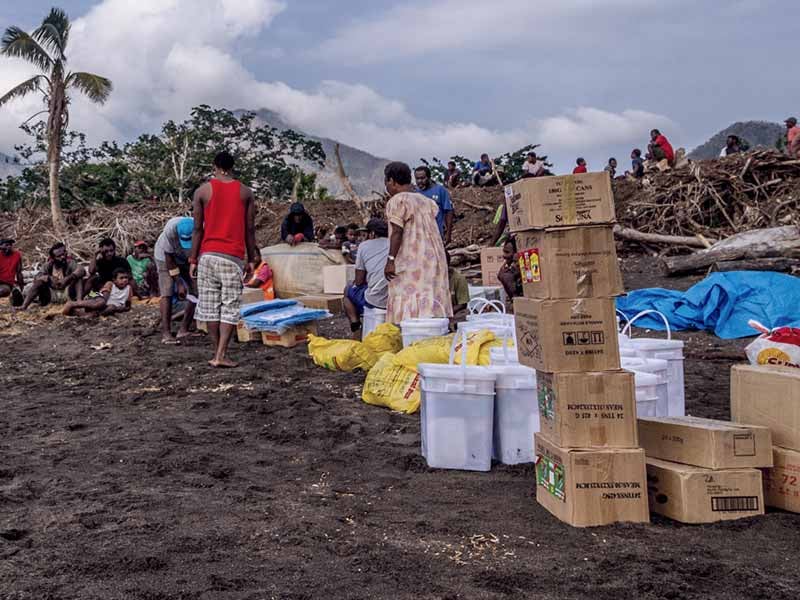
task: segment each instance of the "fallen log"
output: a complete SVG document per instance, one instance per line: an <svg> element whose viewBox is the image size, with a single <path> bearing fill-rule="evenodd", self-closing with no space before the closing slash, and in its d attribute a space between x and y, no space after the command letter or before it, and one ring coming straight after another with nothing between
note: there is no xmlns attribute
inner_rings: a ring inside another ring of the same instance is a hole
<svg viewBox="0 0 800 600"><path fill-rule="evenodd" d="M692 255L664 258L661 263L663 272L670 276L690 273L706 269L716 264L723 262L772 258L800 258L800 232L797 227L789 226L776 228L744 232L722 241L708 249L699 251Z"/></svg>
<svg viewBox="0 0 800 600"><path fill-rule="evenodd" d="M708 242L713 244L716 240L709 240L705 238L697 236L680 236L646 233L630 228L626 228L618 225L614 227L614 234L619 238L624 240L658 244L679 245L702 248L708 247Z"/></svg>
<svg viewBox="0 0 800 600"><path fill-rule="evenodd" d="M776 257L774 258L765 258L746 260L724 261L715 263L714 269L719 272L742 271L766 271L789 272L800 268L800 258L790 258Z"/></svg>

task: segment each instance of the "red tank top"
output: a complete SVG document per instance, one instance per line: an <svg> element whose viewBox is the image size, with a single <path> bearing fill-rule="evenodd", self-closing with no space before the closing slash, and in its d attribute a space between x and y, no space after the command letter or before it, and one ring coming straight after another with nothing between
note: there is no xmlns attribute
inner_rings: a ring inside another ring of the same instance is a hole
<svg viewBox="0 0 800 600"><path fill-rule="evenodd" d="M0 283L14 286L16 283L18 267L21 261L21 254L17 251L12 251L10 255L8 256L0 252Z"/></svg>
<svg viewBox="0 0 800 600"><path fill-rule="evenodd" d="M204 209L204 233L200 254L207 253L221 253L244 260L246 256L246 249L245 204L241 198L241 185L239 181L223 182L213 178L210 182L212 189L211 198Z"/></svg>

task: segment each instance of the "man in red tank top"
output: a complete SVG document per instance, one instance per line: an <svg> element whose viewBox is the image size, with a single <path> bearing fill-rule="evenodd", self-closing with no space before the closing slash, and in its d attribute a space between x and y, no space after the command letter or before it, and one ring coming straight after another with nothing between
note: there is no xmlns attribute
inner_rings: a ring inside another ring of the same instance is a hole
<svg viewBox="0 0 800 600"><path fill-rule="evenodd" d="M22 259L21 254L13 249L14 239L0 239L0 298L12 296L12 305L16 307L20 306L23 302L22 293L24 286L24 281L22 269Z"/></svg>
<svg viewBox="0 0 800 600"><path fill-rule="evenodd" d="M197 278L199 300L195 318L207 324L209 334L216 354L208 363L213 367L237 367L236 363L227 358L227 350L240 317L239 309L244 277L250 275L261 259L255 238L255 203L252 191L232 177L234 158L225 151L215 157L213 165L214 177L195 191L193 205L194 227L191 255L189 260L191 277Z"/></svg>

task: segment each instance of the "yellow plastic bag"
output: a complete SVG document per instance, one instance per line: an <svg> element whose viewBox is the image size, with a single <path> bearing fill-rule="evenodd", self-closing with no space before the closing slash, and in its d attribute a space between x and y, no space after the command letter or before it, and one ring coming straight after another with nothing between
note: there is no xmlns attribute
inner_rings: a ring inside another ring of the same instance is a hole
<svg viewBox="0 0 800 600"><path fill-rule="evenodd" d="M342 371L349 372L359 369L366 372L370 371L377 361L379 357L360 342L352 340L331 340L321 337L309 335L309 354L317 365L332 371Z"/></svg>
<svg viewBox="0 0 800 600"><path fill-rule="evenodd" d="M487 366L489 363L489 345L495 342L496 338L495 334L489 330L482 330L478 331L467 333L467 365L480 365ZM457 340L455 348L455 364L461 364L463 353L463 338L458 334L460 339ZM449 353L447 362L449 362ZM481 362L482 359L487 362ZM484 355L484 347L486 349Z"/></svg>
<svg viewBox="0 0 800 600"><path fill-rule="evenodd" d="M402 338L400 328L393 324L389 323L382 323L363 339L363 343L368 349L378 356L387 352L394 353L399 353L402 349Z"/></svg>
<svg viewBox="0 0 800 600"><path fill-rule="evenodd" d="M362 400L367 404L386 407L396 411L411 414L419 410L421 400L420 391L420 377L416 370L394 363L395 356L388 352L381 357L368 374L363 387Z"/></svg>
<svg viewBox="0 0 800 600"><path fill-rule="evenodd" d="M449 362L450 349L452 344L453 334L448 336L436 337L425 339L417 342L403 349L397 353L394 359L395 364L404 366L408 368L416 369L418 364L423 363L445 364Z"/></svg>

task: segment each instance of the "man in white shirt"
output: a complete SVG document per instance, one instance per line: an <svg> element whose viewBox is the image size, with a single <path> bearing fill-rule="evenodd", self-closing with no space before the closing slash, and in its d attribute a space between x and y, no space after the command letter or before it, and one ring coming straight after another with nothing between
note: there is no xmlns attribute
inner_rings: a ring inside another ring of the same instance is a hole
<svg viewBox="0 0 800 600"><path fill-rule="evenodd" d="M387 305L388 293L388 283L384 275L384 271L389 253L388 226L383 219L372 218L367 225L368 240L359 245L356 262L355 282L345 290L344 308L351 325L351 330L355 335L361 328L361 318L365 308L372 308L385 309Z"/></svg>
<svg viewBox="0 0 800 600"><path fill-rule="evenodd" d="M522 175L523 178L536 177L543 175L545 171L545 163L541 160L539 160L535 152L529 152L526 160L522 167L523 174Z"/></svg>

